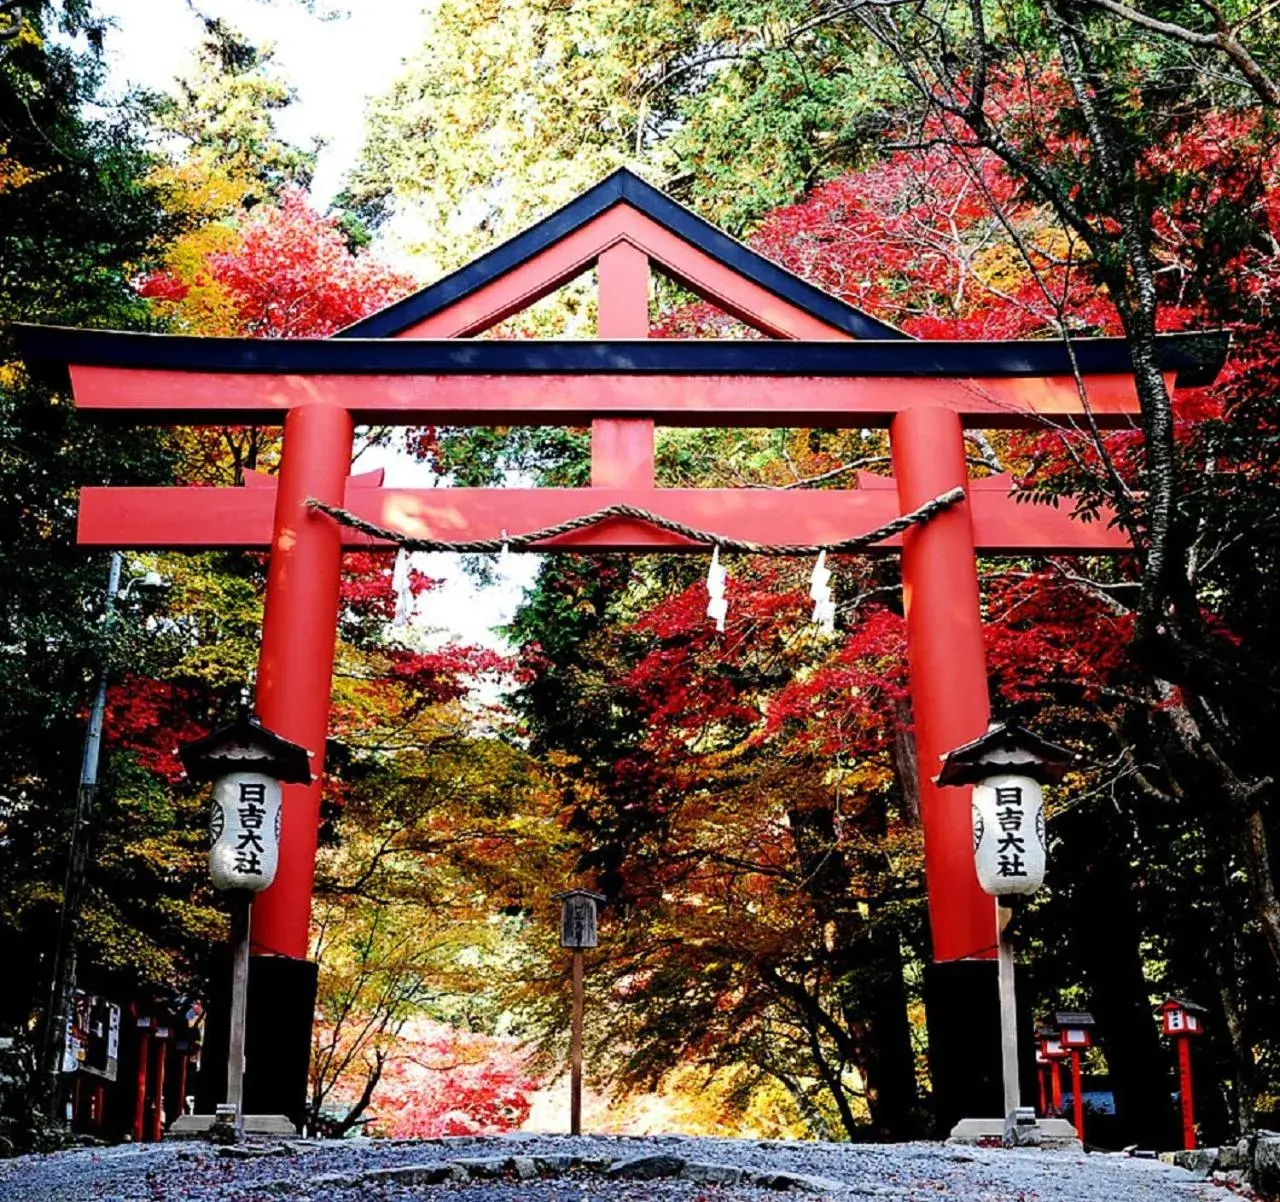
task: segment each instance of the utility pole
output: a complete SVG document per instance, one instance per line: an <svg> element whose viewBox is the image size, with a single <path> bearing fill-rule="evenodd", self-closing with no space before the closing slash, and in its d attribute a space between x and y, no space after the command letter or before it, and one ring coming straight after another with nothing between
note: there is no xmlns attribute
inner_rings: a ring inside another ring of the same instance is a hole
<svg viewBox="0 0 1280 1202"><path fill-rule="evenodd" d="M99 670L88 720L80 774L70 830L66 870L50 979L50 992L46 1012L41 1062L47 1074L46 1087L50 1112L56 1110L63 1044L76 978L76 939L78 932L88 844L88 828L96 795L107 687L107 664L105 659ZM110 558L108 581L104 610L104 625L110 627L120 586L122 555L114 551Z"/></svg>

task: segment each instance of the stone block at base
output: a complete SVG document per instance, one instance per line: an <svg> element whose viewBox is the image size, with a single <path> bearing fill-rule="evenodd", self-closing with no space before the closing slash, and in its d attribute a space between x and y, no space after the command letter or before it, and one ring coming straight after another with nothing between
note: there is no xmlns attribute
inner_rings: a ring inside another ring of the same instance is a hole
<svg viewBox="0 0 1280 1202"><path fill-rule="evenodd" d="M293 1123L284 1115L246 1115L243 1120L245 1137L249 1138L266 1137L296 1137L298 1132ZM167 1128L166 1139L199 1139L208 1137L215 1123L215 1115L181 1115Z"/></svg>
<svg viewBox="0 0 1280 1202"><path fill-rule="evenodd" d="M959 1121L951 1131L947 1143L951 1145L970 1146L981 1145L998 1147L1003 1145L1005 1123L1004 1119L994 1118L987 1119L967 1118ZM1036 1125L1040 1132L1040 1148L1051 1150L1083 1151L1083 1147L1072 1125L1064 1119L1039 1118Z"/></svg>

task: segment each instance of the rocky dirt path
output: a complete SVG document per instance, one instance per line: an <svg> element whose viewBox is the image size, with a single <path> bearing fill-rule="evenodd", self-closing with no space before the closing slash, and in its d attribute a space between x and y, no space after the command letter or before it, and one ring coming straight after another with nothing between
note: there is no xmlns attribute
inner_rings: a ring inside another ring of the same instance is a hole
<svg viewBox="0 0 1280 1202"><path fill-rule="evenodd" d="M0 1162L0 1198L8 1202L122 1202L184 1199L193 1202L247 1202L270 1199L354 1202L358 1199L420 1199L438 1202L580 1202L615 1198L628 1202L734 1202L777 1201L780 1192L835 1199L874 1198L900 1202L1228 1202L1240 1196L1161 1163L1112 1155L945 1147L939 1144L857 1145L676 1137L561 1137L524 1135L418 1141L291 1141L226 1149L179 1143L79 1150Z"/></svg>

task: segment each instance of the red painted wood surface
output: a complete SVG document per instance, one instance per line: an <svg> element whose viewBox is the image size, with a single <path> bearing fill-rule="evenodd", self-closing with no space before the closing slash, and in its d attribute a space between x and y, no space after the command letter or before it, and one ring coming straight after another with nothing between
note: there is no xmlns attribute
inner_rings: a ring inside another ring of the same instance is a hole
<svg viewBox="0 0 1280 1202"><path fill-rule="evenodd" d="M827 543L859 536L893 519L902 511L893 482L853 490L687 489L388 489L361 487L348 480L344 507L361 517L413 537L461 541L517 535L623 503L726 537L762 542ZM78 541L86 546L151 550L241 548L267 550L271 544L275 503L274 478L270 487L234 488L88 488L81 490ZM1005 479L973 481L969 500L976 548L985 553L1077 552L1118 553L1130 548L1121 531L1102 521L1085 523L1071 519L1069 511L1013 501ZM556 547L598 552L706 549L672 534L632 522L613 521L558 538ZM370 538L344 527L339 537L348 549L367 549L375 544ZM874 552L892 552L902 545L900 536L880 543Z"/></svg>
<svg viewBox="0 0 1280 1202"><path fill-rule="evenodd" d="M847 335L738 274L626 204L620 203L493 283L479 289L407 330L401 337L428 338L468 337L480 333L529 306L589 269L604 252L620 244L629 244L686 287L764 333L781 338L844 339Z"/></svg>
<svg viewBox="0 0 1280 1202"><path fill-rule="evenodd" d="M88 411L113 411L153 423L280 425L288 409L302 404L347 408L357 423L410 424L436 422L462 426L580 424L602 417L654 418L659 424L690 427L779 426L887 427L898 412L921 408L953 410L970 426L985 428L1041 428L1044 418L1075 418L1083 412L1073 377L977 379L759 376L557 375L278 375L73 366L71 372L78 407ZM1101 428L1128 427L1140 410L1131 374L1089 376L1088 393L1095 420Z"/></svg>
<svg viewBox="0 0 1280 1202"><path fill-rule="evenodd" d="M165 1085L168 1048L168 1039L163 1029L158 1029L154 1041L155 1071L152 1089L153 1103L150 1118L148 1138L152 1142L160 1142L163 1138L165 1122Z"/></svg>
<svg viewBox="0 0 1280 1202"><path fill-rule="evenodd" d="M1050 1064L1052 1100L1052 1116L1061 1118L1063 1106L1061 1080L1061 1066L1059 1061L1055 1060Z"/></svg>
<svg viewBox="0 0 1280 1202"><path fill-rule="evenodd" d="M913 707L933 955L936 961L995 957L997 944L995 902L980 888L974 867L969 788L938 787L933 781L947 752L980 736L987 728L990 712L971 505L967 501L906 532L903 538L902 565L910 689ZM902 511L906 512L955 486L968 484L964 437L960 418L944 409L920 409L899 413L890 430L893 464Z"/></svg>
<svg viewBox="0 0 1280 1202"><path fill-rule="evenodd" d="M598 293L597 336L603 339L647 338L649 333L649 261L646 254L624 240L602 252L597 265L599 286ZM654 453L655 427L652 419L595 418L591 428L591 483L593 487L652 488L654 480Z"/></svg>
<svg viewBox="0 0 1280 1202"><path fill-rule="evenodd" d="M252 930L254 951L300 958L307 956L311 898L339 603L342 539L336 523L306 506L309 497L340 504L347 489L353 434L351 419L343 410L318 405L293 409L286 420L280 479L274 492L275 510L256 695L256 711L266 727L313 752L311 785L283 785L279 865L274 883L255 898ZM272 497L266 489L224 490L254 497ZM357 486L349 490L354 497L377 491Z"/></svg>
<svg viewBox="0 0 1280 1202"><path fill-rule="evenodd" d="M1179 1086L1184 1149L1191 1150L1197 1148L1197 1139L1195 1126L1193 1089L1190 1044L1190 1038L1184 1035L1174 1039L1178 1047L1179 1067Z"/></svg>
<svg viewBox="0 0 1280 1202"><path fill-rule="evenodd" d="M1071 1065L1074 1124L1077 1136L1083 1144L1085 1138L1084 1127L1084 1110L1081 1056L1079 1050L1072 1050L1071 1055Z"/></svg>
<svg viewBox="0 0 1280 1202"><path fill-rule="evenodd" d="M151 1027L138 1028L138 1040L135 1103L132 1136L135 1143L142 1142L144 1137L147 1095L148 1065L151 1041Z"/></svg>

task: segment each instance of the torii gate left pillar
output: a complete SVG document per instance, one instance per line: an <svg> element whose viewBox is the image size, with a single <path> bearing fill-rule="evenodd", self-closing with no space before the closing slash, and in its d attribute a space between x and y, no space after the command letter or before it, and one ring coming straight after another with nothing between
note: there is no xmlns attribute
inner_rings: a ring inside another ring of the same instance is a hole
<svg viewBox="0 0 1280 1202"><path fill-rule="evenodd" d="M275 881L255 901L251 944L255 953L306 959L309 941L309 924L340 596L342 533L334 522L305 504L310 497L340 506L344 500L353 444L353 422L347 409L319 404L290 408L285 420L283 451L277 489L256 696L258 714L268 727L313 752L313 781L308 785L284 785L279 865Z"/></svg>

